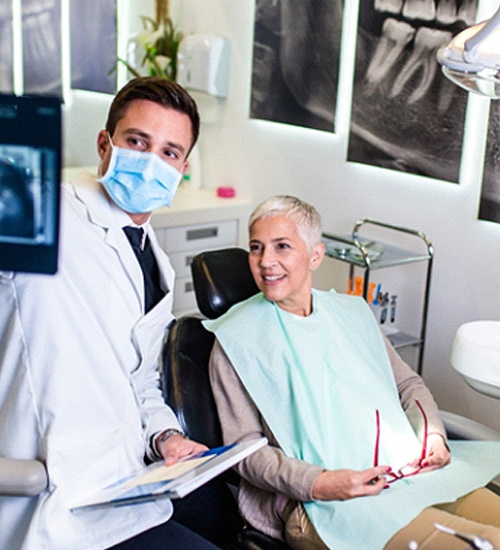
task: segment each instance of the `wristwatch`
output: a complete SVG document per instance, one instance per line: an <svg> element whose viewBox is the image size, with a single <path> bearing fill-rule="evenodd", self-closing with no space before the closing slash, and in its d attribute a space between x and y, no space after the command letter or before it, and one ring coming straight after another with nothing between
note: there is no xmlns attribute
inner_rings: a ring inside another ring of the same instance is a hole
<svg viewBox="0 0 500 550"><path fill-rule="evenodd" d="M186 437L186 436L182 431L175 429L169 429L165 431L157 438L156 443L157 448L159 448L161 444L167 440L170 436L175 435L180 435L184 437Z"/></svg>

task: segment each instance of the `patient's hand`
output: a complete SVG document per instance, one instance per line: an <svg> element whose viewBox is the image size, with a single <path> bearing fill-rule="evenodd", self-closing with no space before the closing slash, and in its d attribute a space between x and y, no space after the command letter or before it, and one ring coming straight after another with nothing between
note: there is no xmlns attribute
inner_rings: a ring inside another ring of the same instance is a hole
<svg viewBox="0 0 500 550"><path fill-rule="evenodd" d="M167 438L161 445L160 452L164 460L166 466L170 466L182 458L194 454L207 450L206 446L186 438L184 436L175 434Z"/></svg>
<svg viewBox="0 0 500 550"><path fill-rule="evenodd" d="M315 481L313 486L312 495L315 500L345 500L361 496L375 495L381 492L387 486L387 482L384 476L391 469L387 466L378 466L363 471L359 471L343 469L335 470L327 470L321 473Z"/></svg>
<svg viewBox="0 0 500 550"><path fill-rule="evenodd" d="M445 441L441 435L436 433L432 433L428 435L427 444L427 455L419 465L419 458L413 465L417 466L420 465L422 469L421 472L434 470L442 467L446 465L450 462L451 455Z"/></svg>

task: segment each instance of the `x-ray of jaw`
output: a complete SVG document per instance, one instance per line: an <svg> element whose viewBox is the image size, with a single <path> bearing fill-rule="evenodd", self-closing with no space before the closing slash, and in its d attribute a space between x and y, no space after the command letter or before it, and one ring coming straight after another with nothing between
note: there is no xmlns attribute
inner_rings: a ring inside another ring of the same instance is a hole
<svg viewBox="0 0 500 550"><path fill-rule="evenodd" d="M253 117L329 131L333 131L337 92L343 2L335 0L256 0L251 116Z"/></svg>
<svg viewBox="0 0 500 550"><path fill-rule="evenodd" d="M458 182L461 155L467 93L447 80L436 60L436 50L465 27L474 23L477 5L477 0L361 0L356 57L355 79L348 160L356 161L453 182Z"/></svg>
<svg viewBox="0 0 500 550"><path fill-rule="evenodd" d="M27 244L46 243L53 243L55 236L47 223L48 217L52 216L52 205L53 197L50 189L44 180L44 173L51 170L50 165L53 161L53 155L49 150L35 148L28 146L6 145L0 144L0 242L23 242Z"/></svg>
<svg viewBox="0 0 500 550"><path fill-rule="evenodd" d="M455 86L444 77L435 56L437 49L454 35L475 21L477 0L360 0L351 125L350 130L348 160L355 161L454 182L458 181L467 93ZM257 0L252 91L252 116L327 130L334 130L343 6L342 0Z"/></svg>

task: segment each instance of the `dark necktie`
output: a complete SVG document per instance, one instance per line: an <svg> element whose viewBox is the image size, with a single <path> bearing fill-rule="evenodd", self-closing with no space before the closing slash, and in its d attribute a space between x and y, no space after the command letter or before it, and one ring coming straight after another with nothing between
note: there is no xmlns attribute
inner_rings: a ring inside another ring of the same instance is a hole
<svg viewBox="0 0 500 550"><path fill-rule="evenodd" d="M142 243L144 231L142 228L138 228L127 226L123 229L129 240L143 272L145 292L145 313L147 313L165 296L165 292L161 289L160 282L160 275L158 265L150 244L149 238L146 236L144 247L142 249Z"/></svg>

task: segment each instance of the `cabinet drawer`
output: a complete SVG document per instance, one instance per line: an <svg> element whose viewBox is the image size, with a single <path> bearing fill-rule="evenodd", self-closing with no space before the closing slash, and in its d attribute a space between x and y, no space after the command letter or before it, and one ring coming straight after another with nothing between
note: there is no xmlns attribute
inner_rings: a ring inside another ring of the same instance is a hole
<svg viewBox="0 0 500 550"><path fill-rule="evenodd" d="M191 277L191 267L192 259L198 254L207 250L207 248L199 248L201 249L180 252L168 253L171 264L178 278L187 277ZM210 250L232 246L236 246L236 242L232 241L220 246L214 246L210 247Z"/></svg>
<svg viewBox="0 0 500 550"><path fill-rule="evenodd" d="M193 284L191 277L184 277L182 278L176 278L174 287L173 308L174 313L187 310L192 312L197 311L197 307Z"/></svg>
<svg viewBox="0 0 500 550"><path fill-rule="evenodd" d="M237 220L229 220L210 223L166 228L164 232L164 247L168 255L173 252L184 251L205 250L232 244L237 243L237 236L238 224Z"/></svg>
<svg viewBox="0 0 500 550"><path fill-rule="evenodd" d="M193 257L201 251L195 250L197 251L177 252L168 254L171 264L176 274L176 278L191 277L191 272L190 265Z"/></svg>

